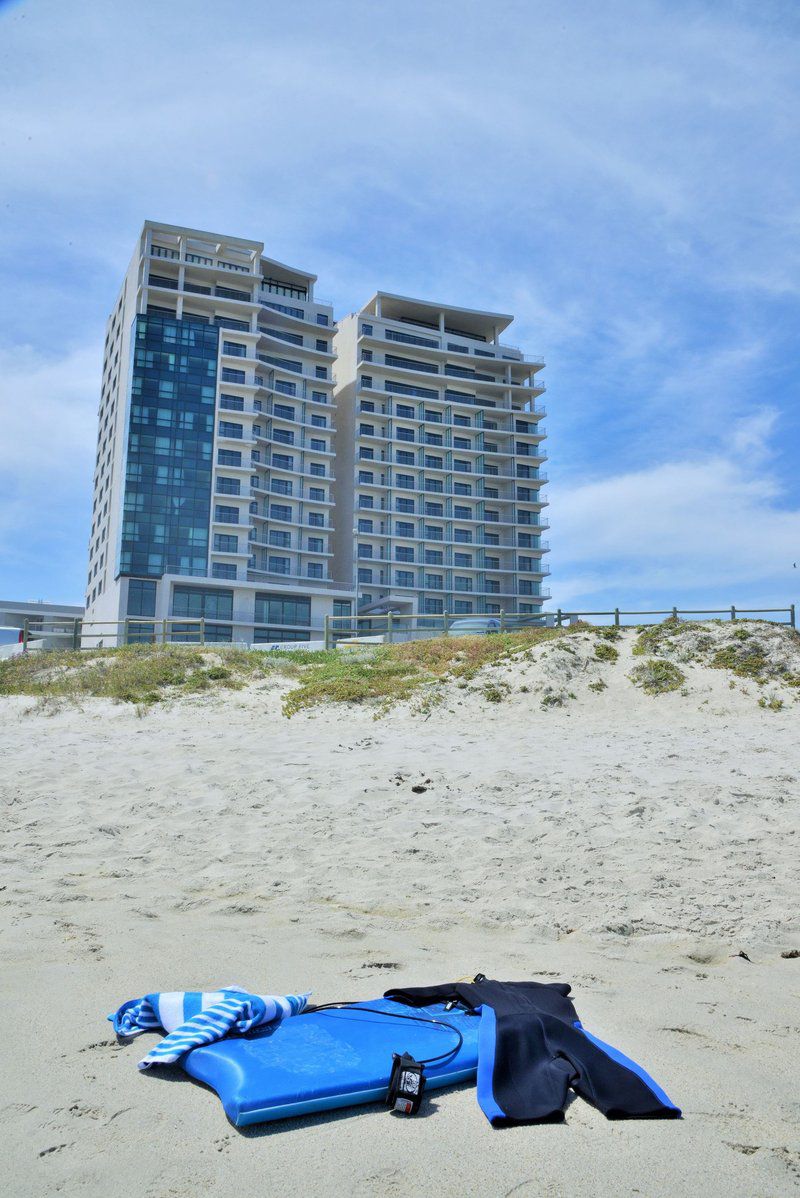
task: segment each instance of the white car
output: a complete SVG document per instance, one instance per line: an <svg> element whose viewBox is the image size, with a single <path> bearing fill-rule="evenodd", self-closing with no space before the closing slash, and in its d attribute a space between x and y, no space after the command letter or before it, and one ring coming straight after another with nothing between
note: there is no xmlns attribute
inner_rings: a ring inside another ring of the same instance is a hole
<svg viewBox="0 0 800 1198"><path fill-rule="evenodd" d="M467 636L486 635L498 633L501 627L500 618L493 616L477 616L454 620L450 625L447 631L447 636Z"/></svg>

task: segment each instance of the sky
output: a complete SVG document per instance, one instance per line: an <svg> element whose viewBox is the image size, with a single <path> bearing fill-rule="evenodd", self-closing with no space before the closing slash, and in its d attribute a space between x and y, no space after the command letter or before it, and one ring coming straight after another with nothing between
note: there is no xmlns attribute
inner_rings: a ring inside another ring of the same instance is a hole
<svg viewBox="0 0 800 1198"><path fill-rule="evenodd" d="M317 291L341 316L360 307L377 289L516 314L506 340L545 360L552 606L575 610L784 606L800 599L800 145L800 9L793 0L604 0L407 0L390 6L362 0L230 0L225 6L202 0L0 0L0 594L4 598L83 602L104 326L144 218L263 240L267 255L318 273Z"/></svg>

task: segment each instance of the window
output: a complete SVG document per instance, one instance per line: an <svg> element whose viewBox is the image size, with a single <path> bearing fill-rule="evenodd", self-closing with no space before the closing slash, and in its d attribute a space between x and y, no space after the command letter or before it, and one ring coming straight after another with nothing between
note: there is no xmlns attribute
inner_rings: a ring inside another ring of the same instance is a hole
<svg viewBox="0 0 800 1198"><path fill-rule="evenodd" d="M534 559L527 556L520 556L518 559L518 568L520 571L531 572L534 570Z"/></svg>
<svg viewBox="0 0 800 1198"><path fill-rule="evenodd" d="M424 440L426 444L433 446L443 446L443 435L441 434L428 432L426 431L424 435Z"/></svg>
<svg viewBox="0 0 800 1198"><path fill-rule="evenodd" d="M532 489L524 487L516 487L516 496L519 501L528 502L534 501L535 503L536 497L534 492Z"/></svg>
<svg viewBox="0 0 800 1198"><path fill-rule="evenodd" d="M455 552L454 555L454 565L457 567L471 567L473 562L473 558L471 553Z"/></svg>
<svg viewBox="0 0 800 1198"><path fill-rule="evenodd" d="M236 439L243 439L243 425L225 421L219 421L219 436Z"/></svg>
<svg viewBox="0 0 800 1198"><path fill-rule="evenodd" d="M322 326L327 326L329 323L329 319L327 314L321 313L316 313L316 323Z"/></svg>
<svg viewBox="0 0 800 1198"><path fill-rule="evenodd" d="M484 520L487 522L499 522L499 513L495 510L486 509L484 513Z"/></svg>
<svg viewBox="0 0 800 1198"><path fill-rule="evenodd" d="M471 463L466 460L454 459L453 466L455 471L464 472L471 472L472 468Z"/></svg>
<svg viewBox="0 0 800 1198"><path fill-rule="evenodd" d="M352 605L350 600L333 600L333 616L350 616L352 611Z"/></svg>
<svg viewBox="0 0 800 1198"><path fill-rule="evenodd" d="M403 587L414 587L414 575L413 571L399 570L395 572L396 585Z"/></svg>
<svg viewBox="0 0 800 1198"><path fill-rule="evenodd" d="M319 403L326 404L328 401L327 393L312 389L311 396L312 401Z"/></svg>
<svg viewBox="0 0 800 1198"><path fill-rule="evenodd" d="M374 481L374 474L370 471L359 470L358 480L360 484L371 485Z"/></svg>
<svg viewBox="0 0 800 1198"><path fill-rule="evenodd" d="M473 590L472 578L461 576L455 576L454 581L454 589L457 591L468 592Z"/></svg>
<svg viewBox="0 0 800 1198"><path fill-rule="evenodd" d="M296 383L285 380L277 379L274 383L273 389L278 392L292 396L296 395Z"/></svg>
<svg viewBox="0 0 800 1198"><path fill-rule="evenodd" d="M309 474L316 477L324 477L326 474L326 468L324 464L320 463L309 463Z"/></svg>
<svg viewBox="0 0 800 1198"><path fill-rule="evenodd" d="M307 564L307 576L310 578L323 578L323 563L312 562Z"/></svg>
<svg viewBox="0 0 800 1198"><path fill-rule="evenodd" d="M484 561L485 569L490 570L499 570L500 566L500 560L498 557L486 556Z"/></svg>
<svg viewBox="0 0 800 1198"><path fill-rule="evenodd" d="M281 453L273 453L271 457L271 464L277 468L287 470L294 470L294 461L293 456Z"/></svg>
<svg viewBox="0 0 800 1198"><path fill-rule="evenodd" d="M426 491L432 492L443 493L444 489L444 482L440 479L428 478L426 477L424 481L424 487Z"/></svg>
<svg viewBox="0 0 800 1198"><path fill-rule="evenodd" d="M233 614L233 592L229 590L183 586L175 586L173 593L172 616L199 618L230 620Z"/></svg>
<svg viewBox="0 0 800 1198"><path fill-rule="evenodd" d="M517 464L516 467L516 476L522 478L526 478L537 477L533 471L533 468L527 465Z"/></svg>
<svg viewBox="0 0 800 1198"><path fill-rule="evenodd" d="M373 571L369 568L359 567L357 573L357 580L359 584L372 584Z"/></svg>
<svg viewBox="0 0 800 1198"><path fill-rule="evenodd" d="M365 362L373 362L373 350L364 349L362 352L362 360Z"/></svg>
<svg viewBox="0 0 800 1198"><path fill-rule="evenodd" d="M430 516L439 517L443 517L444 512L443 505L440 503L425 502L425 514Z"/></svg>
<svg viewBox="0 0 800 1198"><path fill-rule="evenodd" d="M269 555L268 560L268 571L273 573L286 574L290 574L290 559L283 557Z"/></svg>
<svg viewBox="0 0 800 1198"><path fill-rule="evenodd" d="M315 452L326 452L327 446L324 439L316 438L311 437L309 443L310 449Z"/></svg>
<svg viewBox="0 0 800 1198"><path fill-rule="evenodd" d="M424 459L424 464L426 468L442 469L443 460L441 457L425 454Z"/></svg>
<svg viewBox="0 0 800 1198"><path fill-rule="evenodd" d="M274 428L272 434L272 438L274 442L287 445L293 445L295 438L294 430L287 430L279 428Z"/></svg>
<svg viewBox="0 0 800 1198"><path fill-rule="evenodd" d="M292 406L276 402L273 406L273 416L285 419L294 420L295 416L295 408Z"/></svg>
<svg viewBox="0 0 800 1198"><path fill-rule="evenodd" d="M270 504L269 513L271 519L282 520L288 521L292 519L292 506L273 503Z"/></svg>
<svg viewBox="0 0 800 1198"><path fill-rule="evenodd" d="M359 424L359 435L366 436L375 436L375 425L364 423L363 422Z"/></svg>
<svg viewBox="0 0 800 1198"><path fill-rule="evenodd" d="M235 451L224 449L218 449L217 461L219 465L236 467L242 465L242 455L240 451Z"/></svg>
<svg viewBox="0 0 800 1198"><path fill-rule="evenodd" d="M317 351L324 352L329 352L329 344L326 339L316 338L315 341L315 347Z"/></svg>
<svg viewBox="0 0 800 1198"><path fill-rule="evenodd" d="M216 552L230 552L234 553L238 552L239 543L238 537L234 535L222 534L216 533L214 536L213 547Z"/></svg>
<svg viewBox="0 0 800 1198"><path fill-rule="evenodd" d="M426 589L443 589L443 576L436 574L428 574L426 573L424 577L424 584Z"/></svg>
<svg viewBox="0 0 800 1198"><path fill-rule="evenodd" d="M326 493L324 488L313 486L309 486L308 491L309 500L317 502L324 502L326 499Z"/></svg>
<svg viewBox="0 0 800 1198"><path fill-rule="evenodd" d="M414 442L414 429L401 426L395 429L395 436L397 440L408 442Z"/></svg>
<svg viewBox="0 0 800 1198"><path fill-rule="evenodd" d="M455 519L470 519L472 516L472 510L470 507L456 504L453 509Z"/></svg>
<svg viewBox="0 0 800 1198"><path fill-rule="evenodd" d="M270 490L274 493L286 496L291 496L293 492L293 479L273 478L270 483Z"/></svg>
<svg viewBox="0 0 800 1198"><path fill-rule="evenodd" d="M397 546L395 549L395 558L397 561L408 562L414 562L414 548L409 546Z"/></svg>
<svg viewBox="0 0 800 1198"><path fill-rule="evenodd" d="M424 555L424 560L425 564L434 565L443 565L443 551L426 549Z"/></svg>
<svg viewBox="0 0 800 1198"><path fill-rule="evenodd" d="M324 552L324 540L320 537L314 537L308 536L307 547L310 552Z"/></svg>
<svg viewBox="0 0 800 1198"><path fill-rule="evenodd" d="M518 584L519 594L533 595L538 593L538 584L535 583L529 580L519 579Z"/></svg>
<svg viewBox="0 0 800 1198"><path fill-rule="evenodd" d="M317 365L315 368L315 377L318 379L327 379L327 367Z"/></svg>
<svg viewBox="0 0 800 1198"><path fill-rule="evenodd" d="M442 528L435 526L425 525L425 539L430 540L443 541L444 537L444 533Z"/></svg>
<svg viewBox="0 0 800 1198"><path fill-rule="evenodd" d="M212 577L223 579L236 579L237 575L237 568L235 564L229 563L220 563L214 562L212 565Z"/></svg>
<svg viewBox="0 0 800 1198"><path fill-rule="evenodd" d="M307 514L307 525L315 527L324 527L325 523L325 517L323 513L311 512Z"/></svg>
<svg viewBox="0 0 800 1198"><path fill-rule="evenodd" d="M255 622L288 625L297 625L310 624L310 616L311 604L310 598L297 596L285 596L267 593L256 593L255 600Z"/></svg>
<svg viewBox="0 0 800 1198"><path fill-rule="evenodd" d="M386 353L385 358L386 365L401 369L419 371L430 373L439 373L437 365L426 361L413 359L388 353Z"/></svg>
<svg viewBox="0 0 800 1198"><path fill-rule="evenodd" d="M442 614L444 610L444 604L442 599L427 597L423 601L423 611L427 614Z"/></svg>
<svg viewBox="0 0 800 1198"><path fill-rule="evenodd" d="M404 537L414 537L414 527L413 523L402 521L398 521L395 525L395 532L397 536Z"/></svg>
<svg viewBox="0 0 800 1198"><path fill-rule="evenodd" d="M271 529L269 532L269 544L279 548L289 548L291 544L291 533L284 530Z"/></svg>
<svg viewBox="0 0 800 1198"><path fill-rule="evenodd" d="M361 330L361 334L365 336L373 336L373 325L368 323L362 323Z"/></svg>
<svg viewBox="0 0 800 1198"><path fill-rule="evenodd" d="M244 411L244 399L233 395L221 394L220 399L220 407L227 410Z"/></svg>
<svg viewBox="0 0 800 1198"><path fill-rule="evenodd" d="M310 423L313 427L322 428L327 428L327 417L320 414L312 414Z"/></svg>
<svg viewBox="0 0 800 1198"><path fill-rule="evenodd" d="M373 559L373 545L366 543L359 543L357 546L357 557L364 559Z"/></svg>
<svg viewBox="0 0 800 1198"><path fill-rule="evenodd" d="M453 605L455 613L460 614L471 613L473 610L473 605L472 601L467 601L459 599L455 599Z"/></svg>
<svg viewBox="0 0 800 1198"><path fill-rule="evenodd" d="M434 348L439 348L439 342L436 340L389 329L385 329L385 335L386 339L398 342L417 345Z"/></svg>
<svg viewBox="0 0 800 1198"><path fill-rule="evenodd" d="M246 374L244 370L224 367L221 371L221 377L223 382L246 383Z"/></svg>
<svg viewBox="0 0 800 1198"><path fill-rule="evenodd" d="M470 496L472 493L472 486L473 485L461 482L454 482L453 487L453 493L457 495L466 496Z"/></svg>
<svg viewBox="0 0 800 1198"><path fill-rule="evenodd" d="M371 495L359 495L358 500L358 507L364 509L374 509L374 497Z"/></svg>
<svg viewBox="0 0 800 1198"><path fill-rule="evenodd" d="M456 543L472 543L473 535L471 530L456 528L453 532L453 538Z"/></svg>
<svg viewBox="0 0 800 1198"><path fill-rule="evenodd" d="M128 586L127 615L155 617L156 593L156 581L130 578Z"/></svg>
<svg viewBox="0 0 800 1198"><path fill-rule="evenodd" d="M454 448L463 449L471 449L471 441L467 438L456 436L453 439L453 444Z"/></svg>
<svg viewBox="0 0 800 1198"><path fill-rule="evenodd" d="M396 415L401 418L414 418L415 413L413 407L398 403L396 406Z"/></svg>
<svg viewBox="0 0 800 1198"><path fill-rule="evenodd" d="M397 473L395 477L395 484L398 488L409 489L414 489L414 476L403 473Z"/></svg>
<svg viewBox="0 0 800 1198"><path fill-rule="evenodd" d="M237 478L230 478L218 475L216 483L216 489L218 493L234 495L239 495L241 492L241 481Z"/></svg>
<svg viewBox="0 0 800 1198"><path fill-rule="evenodd" d="M398 497L395 501L395 510L399 512L410 513L414 513L414 500L409 498L402 498Z"/></svg>
<svg viewBox="0 0 800 1198"><path fill-rule="evenodd" d="M245 345L224 340L223 343L223 353L227 355L242 357L247 357L247 346Z"/></svg>
<svg viewBox="0 0 800 1198"><path fill-rule="evenodd" d="M374 460L374 451L372 447L367 447L361 446L359 449L359 459L364 460Z"/></svg>
<svg viewBox="0 0 800 1198"><path fill-rule="evenodd" d="M395 455L395 459L398 464L407 465L414 465L414 453L410 451L402 451L398 450Z"/></svg>
<svg viewBox="0 0 800 1198"><path fill-rule="evenodd" d="M426 409L424 412L424 420L429 423L443 423L443 414L433 410Z"/></svg>
<svg viewBox="0 0 800 1198"><path fill-rule="evenodd" d="M215 521L232 524L239 524L239 508L230 506L216 505L215 510Z"/></svg>
<svg viewBox="0 0 800 1198"><path fill-rule="evenodd" d="M461 414L454 414L453 419L454 425L465 427L471 427L471 417Z"/></svg>

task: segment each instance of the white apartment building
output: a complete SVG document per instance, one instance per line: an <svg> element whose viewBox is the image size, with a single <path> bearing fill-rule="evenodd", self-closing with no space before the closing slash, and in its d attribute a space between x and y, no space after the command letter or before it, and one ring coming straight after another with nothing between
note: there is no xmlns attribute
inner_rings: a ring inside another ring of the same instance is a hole
<svg viewBox="0 0 800 1198"><path fill-rule="evenodd" d="M378 292L362 310L341 320L334 338L337 418L336 440L338 487L335 574L353 581L361 614L387 612L466 615L507 611L537 613L548 596L542 581L549 571L542 558L550 546L540 536L548 526L544 514L544 409L536 404L545 387L536 377L545 363L500 340L512 316L465 309Z"/></svg>
<svg viewBox="0 0 800 1198"><path fill-rule="evenodd" d="M333 315L331 306L314 298L316 276L265 257L263 243L146 221L106 330L83 641L111 643L145 638L149 628L135 618L205 620L205 639L261 641L307 640L319 635L325 614L350 614L353 597L350 565L341 586L333 573L334 483ZM117 633L112 623L128 621Z"/></svg>

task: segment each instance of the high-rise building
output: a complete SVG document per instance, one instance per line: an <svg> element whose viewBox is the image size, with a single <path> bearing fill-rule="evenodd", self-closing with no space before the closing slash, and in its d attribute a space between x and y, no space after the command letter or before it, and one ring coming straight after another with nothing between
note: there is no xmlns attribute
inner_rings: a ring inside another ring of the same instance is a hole
<svg viewBox="0 0 800 1198"><path fill-rule="evenodd" d="M387 612L469 615L505 611L536 613L549 593L543 589L546 520L543 515L544 409L535 402L544 389L536 374L545 365L499 339L513 318L379 292L360 311L341 320L335 335L338 487L335 574L353 581L361 614Z"/></svg>
<svg viewBox="0 0 800 1198"><path fill-rule="evenodd" d="M106 643L146 637L147 626L136 619L205 619L206 640L305 640L319 634L325 613L349 614L353 598L349 566L342 586L332 573L334 496L333 316L331 306L314 298L316 276L265 257L261 242L147 221L144 226L107 327L90 541L85 638Z"/></svg>

